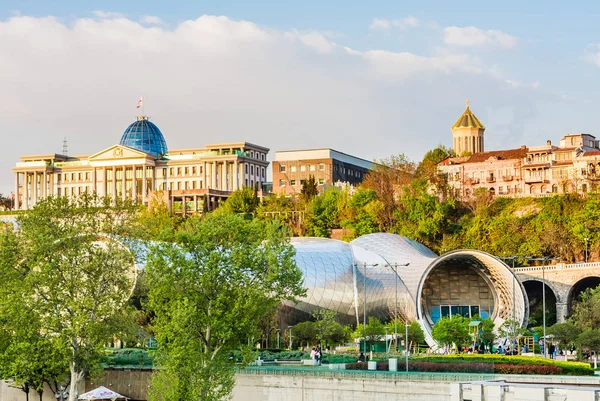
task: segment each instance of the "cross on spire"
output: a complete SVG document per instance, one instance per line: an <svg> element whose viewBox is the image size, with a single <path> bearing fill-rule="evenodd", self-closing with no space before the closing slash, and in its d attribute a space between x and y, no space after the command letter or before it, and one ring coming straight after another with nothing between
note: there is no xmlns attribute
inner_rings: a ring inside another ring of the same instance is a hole
<svg viewBox="0 0 600 401"><path fill-rule="evenodd" d="M465 104L466 102L466 108L468 109L470 105L470 101L467 97Z"/></svg>

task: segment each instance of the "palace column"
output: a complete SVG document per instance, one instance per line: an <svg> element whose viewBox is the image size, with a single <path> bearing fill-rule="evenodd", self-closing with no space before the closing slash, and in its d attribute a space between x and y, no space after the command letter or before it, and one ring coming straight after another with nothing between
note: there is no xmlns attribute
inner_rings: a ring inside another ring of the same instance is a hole
<svg viewBox="0 0 600 401"><path fill-rule="evenodd" d="M142 167L142 193L142 204L145 204L148 190L147 189L147 166L144 164Z"/></svg>
<svg viewBox="0 0 600 401"><path fill-rule="evenodd" d="M132 199L134 203L137 203L137 167L138 166L134 165L132 167Z"/></svg>
<svg viewBox="0 0 600 401"><path fill-rule="evenodd" d="M239 176L238 178L239 170L239 163L236 159L233 164L233 180L232 178L233 184L233 191L235 191L239 189Z"/></svg>
<svg viewBox="0 0 600 401"><path fill-rule="evenodd" d="M107 196L107 168L104 166L102 169L102 176L103 174L102 180L103 178L102 185L102 196L105 197Z"/></svg>
<svg viewBox="0 0 600 401"><path fill-rule="evenodd" d="M217 167L217 162L215 161L213 161L211 168L211 187L212 189L216 189L217 181L216 175Z"/></svg>
<svg viewBox="0 0 600 401"><path fill-rule="evenodd" d="M28 172L23 172L22 187L23 185L23 205L22 209L24 210L28 210L29 206L29 186L28 188L29 183L28 182L29 176Z"/></svg>
<svg viewBox="0 0 600 401"><path fill-rule="evenodd" d="M207 177L207 164L205 161L203 164L203 175L202 188L208 188Z"/></svg>
<svg viewBox="0 0 600 401"><path fill-rule="evenodd" d="M122 200L125 201L126 199L126 167L124 164L122 167Z"/></svg>
<svg viewBox="0 0 600 401"><path fill-rule="evenodd" d="M37 204L38 196L38 178L37 171L34 171L33 175L32 186L32 206L34 206Z"/></svg>
<svg viewBox="0 0 600 401"><path fill-rule="evenodd" d="M42 176L43 184L42 182L41 190L42 194L42 198L46 198L47 196L47 173L44 169Z"/></svg>
<svg viewBox="0 0 600 401"><path fill-rule="evenodd" d="M92 174L92 193L94 193L98 194L97 185L96 167L93 167Z"/></svg>
<svg viewBox="0 0 600 401"><path fill-rule="evenodd" d="M239 182L240 180L240 187L242 188L246 186L245 179L245 165L244 163L240 163L239 165L240 177Z"/></svg>
<svg viewBox="0 0 600 401"><path fill-rule="evenodd" d="M16 172L15 175L15 181L14 200L13 209L15 210L19 210L19 172Z"/></svg>
<svg viewBox="0 0 600 401"><path fill-rule="evenodd" d="M117 187L116 180L116 166L113 166L112 169L112 192L111 196L113 201L116 201L116 191Z"/></svg>
<svg viewBox="0 0 600 401"><path fill-rule="evenodd" d="M227 191L228 190L227 179L227 161L223 161L221 168L221 190Z"/></svg>

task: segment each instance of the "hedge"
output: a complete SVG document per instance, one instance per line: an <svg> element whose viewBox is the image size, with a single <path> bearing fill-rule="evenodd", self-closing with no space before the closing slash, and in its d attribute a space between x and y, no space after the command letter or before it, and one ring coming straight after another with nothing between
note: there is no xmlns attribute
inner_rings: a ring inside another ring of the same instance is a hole
<svg viewBox="0 0 600 401"><path fill-rule="evenodd" d="M560 367L562 370L561 374L570 375L580 375L585 376L594 374L593 370L588 363L564 361L558 361L541 357L513 356L494 354L453 354L451 355L443 355L423 357L418 357L414 360L432 362L440 362L445 363L458 361L467 362L481 362L492 363L495 365L504 365L553 366Z"/></svg>
<svg viewBox="0 0 600 401"><path fill-rule="evenodd" d="M421 362L409 361L409 371L414 372L441 372L464 373L485 373L508 374L524 374L547 375L553 375L564 374L563 368L553 365L515 364L497 364L477 362ZM368 370L368 363L364 362L346 364L346 369L351 370ZM377 362L377 371L388 371L388 362Z"/></svg>

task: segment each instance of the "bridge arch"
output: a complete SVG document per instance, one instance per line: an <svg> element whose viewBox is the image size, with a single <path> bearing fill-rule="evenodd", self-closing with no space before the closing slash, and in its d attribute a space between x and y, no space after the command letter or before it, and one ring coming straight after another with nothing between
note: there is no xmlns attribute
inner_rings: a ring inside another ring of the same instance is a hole
<svg viewBox="0 0 600 401"><path fill-rule="evenodd" d="M529 304L529 321L528 326L541 326L543 323L543 286L545 287L546 309L546 326L551 326L557 322L557 301L560 292L546 281L533 277L522 281L523 287L526 293Z"/></svg>
<svg viewBox="0 0 600 401"><path fill-rule="evenodd" d="M580 301L580 297L582 293L589 289L597 288L600 284L600 276L588 276L581 279L572 285L567 298L568 312L570 315L574 302Z"/></svg>

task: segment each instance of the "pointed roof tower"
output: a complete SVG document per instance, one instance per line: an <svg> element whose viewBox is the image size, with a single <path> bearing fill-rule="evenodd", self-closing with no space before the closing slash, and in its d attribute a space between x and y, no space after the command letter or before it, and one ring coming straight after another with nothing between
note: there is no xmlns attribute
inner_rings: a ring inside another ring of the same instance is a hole
<svg viewBox="0 0 600 401"><path fill-rule="evenodd" d="M473 113L470 109L470 103L468 99L466 101L466 109L453 125L451 129L453 134L453 149L457 155L480 153L484 151L484 135L485 127L477 117Z"/></svg>
<svg viewBox="0 0 600 401"><path fill-rule="evenodd" d="M485 130L485 126L481 122L474 114L470 109L470 102L467 98L466 103L466 108L462 115L458 118L454 124L453 123L452 129L468 128L472 128L481 129Z"/></svg>

